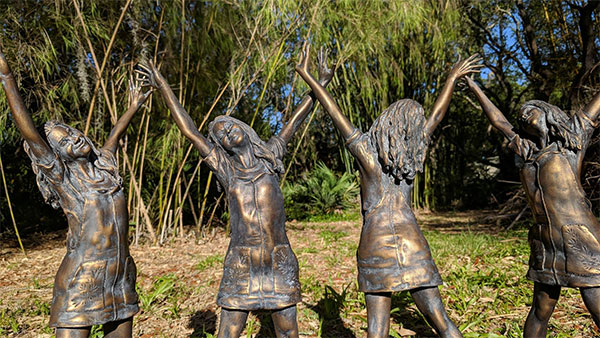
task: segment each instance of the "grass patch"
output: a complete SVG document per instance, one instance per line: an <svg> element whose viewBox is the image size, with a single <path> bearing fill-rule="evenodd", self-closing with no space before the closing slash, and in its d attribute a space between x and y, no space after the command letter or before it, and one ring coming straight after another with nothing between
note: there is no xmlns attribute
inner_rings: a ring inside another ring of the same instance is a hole
<svg viewBox="0 0 600 338"><path fill-rule="evenodd" d="M423 231L429 242L433 256L444 282L439 289L448 314L467 338L521 337L524 322L531 305L533 283L525 279L529 252L526 229L509 231L494 230L493 225L479 223L469 214L419 214L419 223L432 230ZM215 304L228 240L224 232L216 234L210 243L199 245L192 242L176 243L163 247L132 247L132 254L138 265L138 291L143 312L134 318L134 336L155 337L213 337L218 325L219 307ZM294 223L296 227L288 229L288 237L299 260L302 302L298 304L299 332L305 337L326 337L353 338L366 336L367 321L364 294L357 290L356 251L360 234L360 220L349 222ZM27 337L50 336L54 331L47 326L51 299L53 277L64 253L55 249L53 258L47 260L55 266L34 265L18 256L7 257L3 271L0 265L0 295L0 336L22 336ZM553 337L593 337L599 334L576 289L564 288L549 325L549 334ZM392 296L390 336L395 337L413 337L436 336L417 309L409 293L401 292ZM270 312L257 312L250 315L242 337L274 337ZM48 251L30 252L31 256L48 257ZM62 240L55 245L63 248ZM102 337L100 330L94 336Z"/></svg>
<svg viewBox="0 0 600 338"><path fill-rule="evenodd" d="M209 256L208 256L200 260L197 264L195 268L200 271L203 271L214 266L218 264L222 264L224 261L224 256L217 254Z"/></svg>

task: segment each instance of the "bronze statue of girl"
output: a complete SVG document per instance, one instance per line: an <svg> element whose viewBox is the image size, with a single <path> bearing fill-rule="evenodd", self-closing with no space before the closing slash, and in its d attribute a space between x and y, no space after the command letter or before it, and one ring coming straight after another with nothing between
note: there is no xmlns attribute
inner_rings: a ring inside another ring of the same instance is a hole
<svg viewBox="0 0 600 338"><path fill-rule="evenodd" d="M584 108L570 117L558 107L539 100L528 101L521 107L518 119L522 132L517 133L502 113L488 98L471 78L467 78L470 89L474 92L491 124L501 132L510 142L509 147L518 155L521 181L534 217L534 224L529 231L530 257L527 278L534 282L533 303L525 323L524 337L545 337L549 320L559 297L562 286L579 288L582 298L596 325L600 327L600 244L598 240L600 233L600 224L591 211L591 206L584 193L581 183L581 169L584 156L594 130L599 125L600 105L600 94L596 95Z"/></svg>
<svg viewBox="0 0 600 338"><path fill-rule="evenodd" d="M365 292L368 321L368 337L388 337L392 292L409 290L417 306L441 337L460 337L461 333L446 314L438 288L442 281L431 255L428 244L419 227L411 207L410 194L415 176L422 168L430 137L447 110L456 81L467 74L478 71L477 59L473 57L456 64L450 74L441 94L436 101L430 119L425 119L423 108L415 101L406 99L395 102L378 117L367 133L361 133L342 112L329 93L310 74L306 68L308 54L304 54L303 63L296 67L297 72L307 83L332 119L334 124L345 139L347 147L357 160L361 181L361 196L363 224L357 255L359 291Z"/></svg>
<svg viewBox="0 0 600 338"><path fill-rule="evenodd" d="M55 337L88 337L92 325L103 324L105 337L130 337L132 332L132 318L139 311L137 294L135 290L136 267L128 248L128 211L115 156L119 141L134 114L145 101L150 92L143 93L140 80L130 81L130 106L114 127L103 147L99 149L80 131L58 121L49 121L44 126L45 135L41 135L36 129L18 91L17 85L4 56L0 50L0 76L15 122L25 141L24 147L32 162L33 170L37 177L37 182L45 201L55 208L62 208L68 219L67 251L55 278L49 325L57 328Z"/></svg>
<svg viewBox="0 0 600 338"><path fill-rule="evenodd" d="M284 200L279 184L279 175L284 172L282 161L289 140L312 109L315 100L312 94L307 95L295 110L289 122L267 142L262 141L251 127L239 120L228 116L219 116L209 124L209 139L205 138L198 130L193 121L179 102L163 76L152 64L144 66L142 74L150 79L147 83L160 91L180 129L200 153L204 161L214 173L227 194L230 218L231 239L224 263L224 271L217 298L217 304L222 307L218 337L240 337L250 310L271 310L277 337L298 337L296 304L301 301L298 262L290 246L285 230ZM320 53L319 58L320 85L326 86L331 80L333 73L326 65L326 54Z"/></svg>

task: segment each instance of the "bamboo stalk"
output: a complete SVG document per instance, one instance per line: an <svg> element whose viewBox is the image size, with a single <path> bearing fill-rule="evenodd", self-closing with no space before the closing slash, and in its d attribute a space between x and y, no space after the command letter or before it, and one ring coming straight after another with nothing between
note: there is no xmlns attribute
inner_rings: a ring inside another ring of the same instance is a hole
<svg viewBox="0 0 600 338"><path fill-rule="evenodd" d="M200 233L202 226L204 215L204 211L206 206L208 193L209 191L210 185L213 175L212 171L210 171L208 175L202 200L202 202L200 210L200 214L199 218L197 222L197 231L199 237Z"/></svg>
<svg viewBox="0 0 600 338"><path fill-rule="evenodd" d="M133 181L133 186L135 190L138 195L138 199L140 202L140 208L141 212L145 219L147 228L153 243L156 243L157 240L152 223L149 217L147 209L141 197L141 190L136 180ZM128 166L129 170L133 172L133 168L126 153L124 153L124 160Z"/></svg>
<svg viewBox="0 0 600 338"><path fill-rule="evenodd" d="M314 117L316 113L317 106L315 105L311 114L311 115L304 128L300 138L294 149L293 153L286 169L280 181L280 187L283 187L283 185L290 170L299 149L302 143L301 141L305 136Z"/></svg>
<svg viewBox="0 0 600 338"><path fill-rule="evenodd" d="M83 27L85 36L92 56L97 73L98 78L96 82L94 91L92 97L84 131L85 136L88 133L94 106L99 86L102 85L105 96L106 96L106 91L104 83L102 81L102 75L113 46L118 30L124 18L126 12L132 0L128 0L123 9L116 25L114 29L101 66L98 70L98 64L85 22L84 21L77 0L72 0L78 16ZM111 117L115 115L111 110ZM113 123L116 123L116 119Z"/></svg>
<svg viewBox="0 0 600 338"><path fill-rule="evenodd" d="M280 44L277 54L265 81L265 83L262 90L260 95L258 104L257 105L252 119L249 127L253 127L254 123L262 102L265 93L268 86L268 84L276 68L282 53L285 43L283 40Z"/></svg>
<svg viewBox="0 0 600 338"><path fill-rule="evenodd" d="M3 184L5 192L11 218L17 239L20 247L23 254L27 255L24 248L18 229L14 215L11 203L10 196L7 185L6 180L5 173L4 173L2 157L0 151L0 169L2 176Z"/></svg>

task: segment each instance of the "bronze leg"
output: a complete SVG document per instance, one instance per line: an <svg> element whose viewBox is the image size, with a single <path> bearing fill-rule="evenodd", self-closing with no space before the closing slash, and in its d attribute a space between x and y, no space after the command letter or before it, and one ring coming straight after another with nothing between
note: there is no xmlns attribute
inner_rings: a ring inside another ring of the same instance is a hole
<svg viewBox="0 0 600 338"><path fill-rule="evenodd" d="M546 337L547 327L549 320L560 295L561 286L550 285L534 282L534 288L533 303L525 323L524 332L524 338L530 338Z"/></svg>
<svg viewBox="0 0 600 338"><path fill-rule="evenodd" d="M239 310L235 310L222 308L221 312L219 330L216 338L239 338L242 331L243 331L248 315L248 311Z"/></svg>
<svg viewBox="0 0 600 338"><path fill-rule="evenodd" d="M365 293L365 297L367 309L368 325L368 338L385 338L389 337L391 301L391 292L385 292L383 293Z"/></svg>
<svg viewBox="0 0 600 338"><path fill-rule="evenodd" d="M103 326L104 338L109 338L132 337L132 329L133 317L127 319L119 321L111 322L104 324Z"/></svg>
<svg viewBox="0 0 600 338"><path fill-rule="evenodd" d="M427 287L410 290L411 295L419 310L425 317L427 321L437 332L442 338L449 337L447 338L462 337L462 334L448 316L442 302L438 287Z"/></svg>
<svg viewBox="0 0 600 338"><path fill-rule="evenodd" d="M298 338L297 311L295 305L283 309L274 311L271 316L273 321L277 338Z"/></svg>
<svg viewBox="0 0 600 338"><path fill-rule="evenodd" d="M56 338L87 338L89 335L91 328L92 327L76 328L62 328L60 327L56 329Z"/></svg>
<svg viewBox="0 0 600 338"><path fill-rule="evenodd" d="M582 298L586 307L592 316L596 326L600 328L600 287L581 287L580 291Z"/></svg>

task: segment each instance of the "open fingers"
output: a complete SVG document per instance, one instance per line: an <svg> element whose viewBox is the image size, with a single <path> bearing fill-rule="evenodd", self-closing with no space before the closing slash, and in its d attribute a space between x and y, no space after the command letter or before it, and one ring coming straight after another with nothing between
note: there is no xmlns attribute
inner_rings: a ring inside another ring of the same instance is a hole
<svg viewBox="0 0 600 338"><path fill-rule="evenodd" d="M310 46L308 42L305 42L304 46L303 46L300 58L299 63L296 68L296 69L301 70L307 72L309 72L309 60Z"/></svg>
<svg viewBox="0 0 600 338"><path fill-rule="evenodd" d="M143 67L140 65L138 65L140 69L134 69L134 71L135 73L144 75L148 76L153 73L152 72L150 69Z"/></svg>
<svg viewBox="0 0 600 338"><path fill-rule="evenodd" d="M153 64L149 61L142 62L138 63L137 66L142 69L140 70L135 69L137 70L135 71L143 71L147 73L151 74L155 68Z"/></svg>
<svg viewBox="0 0 600 338"><path fill-rule="evenodd" d="M304 47L303 45L303 50L304 58L307 60L310 54L310 43L307 41L306 40Z"/></svg>

